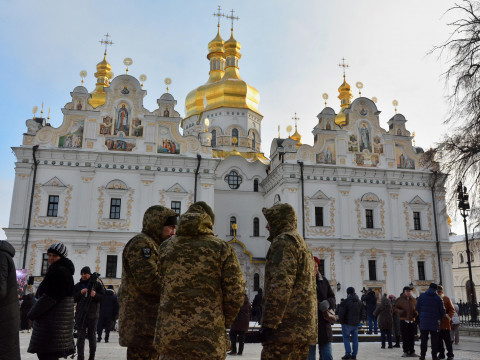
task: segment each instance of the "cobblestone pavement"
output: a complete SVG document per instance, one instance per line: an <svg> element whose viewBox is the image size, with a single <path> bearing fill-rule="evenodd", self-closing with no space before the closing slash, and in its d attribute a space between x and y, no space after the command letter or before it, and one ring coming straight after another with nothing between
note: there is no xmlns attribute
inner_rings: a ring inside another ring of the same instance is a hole
<svg viewBox="0 0 480 360"><path fill-rule="evenodd" d="M391 349L380 349L380 343L376 342L362 342L359 346L359 352L357 359L363 360L390 359L396 359L401 360L402 350L397 348ZM126 359L126 348L119 347L118 340L118 335L115 331L110 334L110 343L101 342L97 346L96 360L122 360ZM460 339L461 341L459 345L454 345L455 360L480 360L480 337L467 337L465 336ZM245 344L245 347L243 356L228 356L226 360L232 360L236 358L247 360L260 360L261 344ZM20 333L22 360L33 359L37 359L36 355L27 353L27 349L31 333ZM333 343L333 359L338 360L344 355L343 343ZM420 353L419 344L417 341L416 352ZM88 340L85 353L88 359ZM427 353L427 359L431 359L430 353Z"/></svg>

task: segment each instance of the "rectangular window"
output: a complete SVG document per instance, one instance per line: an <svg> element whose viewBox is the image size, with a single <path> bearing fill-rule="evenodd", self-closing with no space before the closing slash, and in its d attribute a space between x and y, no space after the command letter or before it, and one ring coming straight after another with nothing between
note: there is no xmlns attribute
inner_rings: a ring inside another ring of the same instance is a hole
<svg viewBox="0 0 480 360"><path fill-rule="evenodd" d="M370 260L368 261L369 269L369 280L377 280L376 271L376 260Z"/></svg>
<svg viewBox="0 0 480 360"><path fill-rule="evenodd" d="M47 272L48 268L48 253L43 253L42 256L41 276L45 276Z"/></svg>
<svg viewBox="0 0 480 360"><path fill-rule="evenodd" d="M371 209L366 209L366 228L374 228L373 215L373 210Z"/></svg>
<svg viewBox="0 0 480 360"><path fill-rule="evenodd" d="M119 198L113 198L111 199L110 214L110 219L120 219L121 201L121 199Z"/></svg>
<svg viewBox="0 0 480 360"><path fill-rule="evenodd" d="M420 216L420 212L413 212L414 228L414 230L421 230L421 223Z"/></svg>
<svg viewBox="0 0 480 360"><path fill-rule="evenodd" d="M324 226L323 223L323 207L315 207L315 226Z"/></svg>
<svg viewBox="0 0 480 360"><path fill-rule="evenodd" d="M418 279L421 280L426 280L425 273L425 262L423 261L418 261Z"/></svg>
<svg viewBox="0 0 480 360"><path fill-rule="evenodd" d="M180 215L181 213L181 201L171 201L171 209L175 211L176 213Z"/></svg>
<svg viewBox="0 0 480 360"><path fill-rule="evenodd" d="M59 196L57 195L49 195L48 208L47 212L47 216L52 217L57 217L58 211Z"/></svg>
<svg viewBox="0 0 480 360"><path fill-rule="evenodd" d="M319 270L320 273L323 277L325 274L325 261L324 259L320 259Z"/></svg>
<svg viewBox="0 0 480 360"><path fill-rule="evenodd" d="M117 272L117 256L115 255L107 255L106 275L107 278L116 278Z"/></svg>

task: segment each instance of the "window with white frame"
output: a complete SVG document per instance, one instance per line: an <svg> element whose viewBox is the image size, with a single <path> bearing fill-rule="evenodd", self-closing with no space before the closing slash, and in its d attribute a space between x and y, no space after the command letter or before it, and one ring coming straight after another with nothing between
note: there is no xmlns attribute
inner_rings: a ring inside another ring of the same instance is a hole
<svg viewBox="0 0 480 360"><path fill-rule="evenodd" d="M378 229L381 222L380 220L381 210L383 205L378 196L372 193L365 193L362 197L357 205L358 206L357 210L361 216L362 220L361 219L362 228L367 229ZM361 211L363 214L361 215Z"/></svg>
<svg viewBox="0 0 480 360"><path fill-rule="evenodd" d="M424 201L417 195L409 202L405 206L408 210L408 215L410 224L409 229L415 231L430 231L426 228L425 224L429 224L429 204Z"/></svg>
<svg viewBox="0 0 480 360"><path fill-rule="evenodd" d="M180 215L181 213L181 201L171 201L171 209L175 211L176 213Z"/></svg>
<svg viewBox="0 0 480 360"><path fill-rule="evenodd" d="M368 266L369 276L369 280L377 280L377 279L376 260L368 260Z"/></svg>
<svg viewBox="0 0 480 360"><path fill-rule="evenodd" d="M48 203L47 216L50 217L57 217L58 213L59 196L57 195L49 195Z"/></svg>
<svg viewBox="0 0 480 360"><path fill-rule="evenodd" d="M418 280L426 280L425 269L425 262L423 261L419 261L417 262L418 274Z"/></svg>
<svg viewBox="0 0 480 360"><path fill-rule="evenodd" d="M253 220L253 236L256 237L260 236L260 231L259 218L257 217L256 216Z"/></svg>
<svg viewBox="0 0 480 360"><path fill-rule="evenodd" d="M110 207L110 219L120 219L121 205L121 199L119 198L111 198Z"/></svg>
<svg viewBox="0 0 480 360"><path fill-rule="evenodd" d="M308 202L307 204L309 213L311 214L308 226L319 227L325 227L327 228L331 226L331 224L333 213L331 212L331 208L334 201L333 198L329 198L325 193L320 190L318 190L312 197L308 198Z"/></svg>
<svg viewBox="0 0 480 360"><path fill-rule="evenodd" d="M319 206L315 206L315 226L318 226L323 227L324 222L323 221L323 207Z"/></svg>
<svg viewBox="0 0 480 360"><path fill-rule="evenodd" d="M123 181L119 180L112 180L107 184L105 188L105 192L107 196L105 203L109 206L107 214L109 214L110 219L120 220L125 218L125 210L123 206L122 208L122 203L126 202L126 198L128 191L128 187Z"/></svg>
<svg viewBox="0 0 480 360"><path fill-rule="evenodd" d="M41 272L41 276L45 276L47 272L49 264L48 263L48 253L43 253L42 255Z"/></svg>

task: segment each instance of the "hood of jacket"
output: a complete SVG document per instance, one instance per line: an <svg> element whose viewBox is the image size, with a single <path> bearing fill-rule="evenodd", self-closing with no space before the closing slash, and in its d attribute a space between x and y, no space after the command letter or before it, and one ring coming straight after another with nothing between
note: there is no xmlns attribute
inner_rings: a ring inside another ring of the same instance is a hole
<svg viewBox="0 0 480 360"><path fill-rule="evenodd" d="M15 250L13 246L10 243L5 240L1 240L0 243L0 251L3 251L10 255L13 258L15 254Z"/></svg>
<svg viewBox="0 0 480 360"><path fill-rule="evenodd" d="M213 235L213 222L211 217L205 209L206 204L202 205L195 203L189 207L187 211L181 216L177 231L177 236L188 236L209 235Z"/></svg>
<svg viewBox="0 0 480 360"><path fill-rule="evenodd" d="M381 301L381 305L383 306L387 306L391 303L388 297L384 296L382 296Z"/></svg>
<svg viewBox="0 0 480 360"><path fill-rule="evenodd" d="M143 220L143 225L142 232L150 237L159 245L162 241L162 230L167 218L174 216L179 216L176 212L168 208L159 205L155 205L147 209L144 215Z"/></svg>
<svg viewBox="0 0 480 360"><path fill-rule="evenodd" d="M270 229L270 234L267 240L271 242L275 237L285 232L293 231L297 231L297 217L295 211L291 205L285 203L277 204L270 208L263 208L262 211L269 225Z"/></svg>
<svg viewBox="0 0 480 360"><path fill-rule="evenodd" d="M437 292L435 292L437 291L431 288L429 288L425 293L425 295L430 296L438 296Z"/></svg>
<svg viewBox="0 0 480 360"><path fill-rule="evenodd" d="M64 267L72 274L70 275L74 275L75 269L73 262L70 259L62 257L57 261L55 262L49 267L49 270L54 269L57 267Z"/></svg>
<svg viewBox="0 0 480 360"><path fill-rule="evenodd" d="M105 295L107 296L111 296L115 295L114 290L110 289L106 289L105 291Z"/></svg>

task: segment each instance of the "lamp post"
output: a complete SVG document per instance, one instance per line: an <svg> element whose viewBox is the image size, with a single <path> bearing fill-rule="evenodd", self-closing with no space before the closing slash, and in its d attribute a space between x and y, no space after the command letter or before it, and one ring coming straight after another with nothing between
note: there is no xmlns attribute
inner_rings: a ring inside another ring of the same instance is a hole
<svg viewBox="0 0 480 360"><path fill-rule="evenodd" d="M475 292L472 274L471 263L471 256L469 246L467 226L467 219L469 209L470 211L469 196L467 193L467 188L460 182L457 189L457 194L458 206L460 213L463 218L464 225L466 246L467 258L467 262L469 274L469 280L470 284L469 289L470 295L471 321L473 322L477 321L477 314L476 307L474 302L475 298L474 296Z"/></svg>
<svg viewBox="0 0 480 360"><path fill-rule="evenodd" d="M233 225L232 223L233 235L234 233L233 237L234 235L233 239L236 239L236 232L238 228L238 226L235 222Z"/></svg>
<svg viewBox="0 0 480 360"><path fill-rule="evenodd" d="M341 289L341 283L339 282L337 282L337 291L338 293Z"/></svg>

